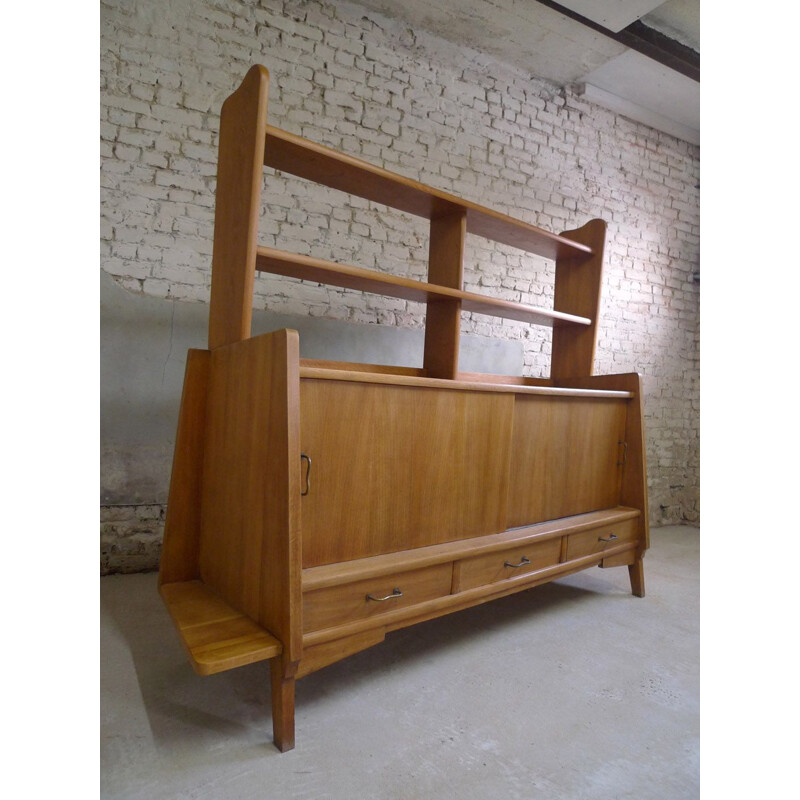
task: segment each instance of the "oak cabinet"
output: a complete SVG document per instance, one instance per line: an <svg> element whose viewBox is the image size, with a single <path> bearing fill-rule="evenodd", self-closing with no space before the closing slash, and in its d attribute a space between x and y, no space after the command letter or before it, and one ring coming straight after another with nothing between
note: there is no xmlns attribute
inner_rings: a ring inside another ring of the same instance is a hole
<svg viewBox="0 0 800 800"><path fill-rule="evenodd" d="M637 374L593 375L605 232L602 219L556 235L267 125L268 72L256 65L223 105L221 117L208 349L189 351L175 449L159 580L160 591L195 670L206 675L262 660L270 662L274 741L281 751L294 747L294 689L296 679L382 641L386 633L595 566L628 566L633 594L644 595L642 560L649 543L641 383ZM417 281L258 246L258 224L264 165L429 219L431 228L428 282ZM253 283L256 270L427 303L423 366L414 368L302 360L297 332L288 329L250 337ZM554 327L550 378L471 374L458 369L461 311L493 315ZM538 308L463 290L464 239L470 232L556 261L554 307Z"/></svg>

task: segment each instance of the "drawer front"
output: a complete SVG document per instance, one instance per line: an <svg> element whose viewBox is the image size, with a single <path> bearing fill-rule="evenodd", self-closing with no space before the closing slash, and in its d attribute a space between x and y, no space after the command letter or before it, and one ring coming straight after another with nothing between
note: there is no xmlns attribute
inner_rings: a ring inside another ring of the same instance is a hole
<svg viewBox="0 0 800 800"><path fill-rule="evenodd" d="M452 562L440 565L367 580L358 581L305 593L303 597L303 632L310 632L382 615L394 611L450 594L452 579Z"/></svg>
<svg viewBox="0 0 800 800"><path fill-rule="evenodd" d="M463 560L457 564L456 569L460 571L458 587L461 591L493 583L558 564L561 546L561 537L556 537L545 541L496 552L483 556Z"/></svg>
<svg viewBox="0 0 800 800"><path fill-rule="evenodd" d="M638 528L638 519L629 519L618 523L594 528L588 531L573 534L567 537L566 561L568 561L594 554L599 554L620 544L635 541Z"/></svg>

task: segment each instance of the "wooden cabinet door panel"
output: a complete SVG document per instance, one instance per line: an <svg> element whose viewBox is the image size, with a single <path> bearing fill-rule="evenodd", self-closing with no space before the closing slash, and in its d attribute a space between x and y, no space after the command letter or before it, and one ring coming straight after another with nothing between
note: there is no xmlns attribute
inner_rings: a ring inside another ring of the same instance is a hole
<svg viewBox="0 0 800 800"><path fill-rule="evenodd" d="M301 447L312 460L310 492L302 498L303 564L305 568L498 532L506 529L506 504L513 396L509 394L309 379L301 381Z"/></svg>
<svg viewBox="0 0 800 800"><path fill-rule="evenodd" d="M594 398L536 397L516 396L510 463L508 518L509 528L612 507L619 504L619 497L623 448L620 443L624 436L626 401Z"/></svg>

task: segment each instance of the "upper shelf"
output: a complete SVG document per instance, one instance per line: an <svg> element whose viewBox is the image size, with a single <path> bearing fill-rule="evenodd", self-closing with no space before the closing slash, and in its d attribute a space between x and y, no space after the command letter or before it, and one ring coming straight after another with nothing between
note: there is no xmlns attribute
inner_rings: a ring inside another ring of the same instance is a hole
<svg viewBox="0 0 800 800"><path fill-rule="evenodd" d="M584 259L593 253L590 247L557 235L383 169L274 127L266 125L265 165L324 185L428 219L459 209L466 211L467 232L551 259L576 258Z"/></svg>
<svg viewBox="0 0 800 800"><path fill-rule="evenodd" d="M402 277L300 255L265 247L257 247L256 270L362 291L372 292L407 300L421 302L439 299L460 300L462 310L551 327L556 323L570 323L580 325L591 325L591 319L548 309L542 309L517 303Z"/></svg>

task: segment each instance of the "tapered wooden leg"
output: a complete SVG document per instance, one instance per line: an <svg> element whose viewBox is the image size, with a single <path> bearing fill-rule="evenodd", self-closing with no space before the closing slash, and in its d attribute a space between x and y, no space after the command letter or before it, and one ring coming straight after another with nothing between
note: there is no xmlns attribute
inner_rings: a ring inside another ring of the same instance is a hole
<svg viewBox="0 0 800 800"><path fill-rule="evenodd" d="M275 746L283 753L295 748L295 686L294 669L288 678L282 660L280 657L270 660L272 713L273 723L273 738Z"/></svg>
<svg viewBox="0 0 800 800"><path fill-rule="evenodd" d="M632 595L639 597L645 597L645 590L643 566L643 559L638 559L633 563L628 566Z"/></svg>

